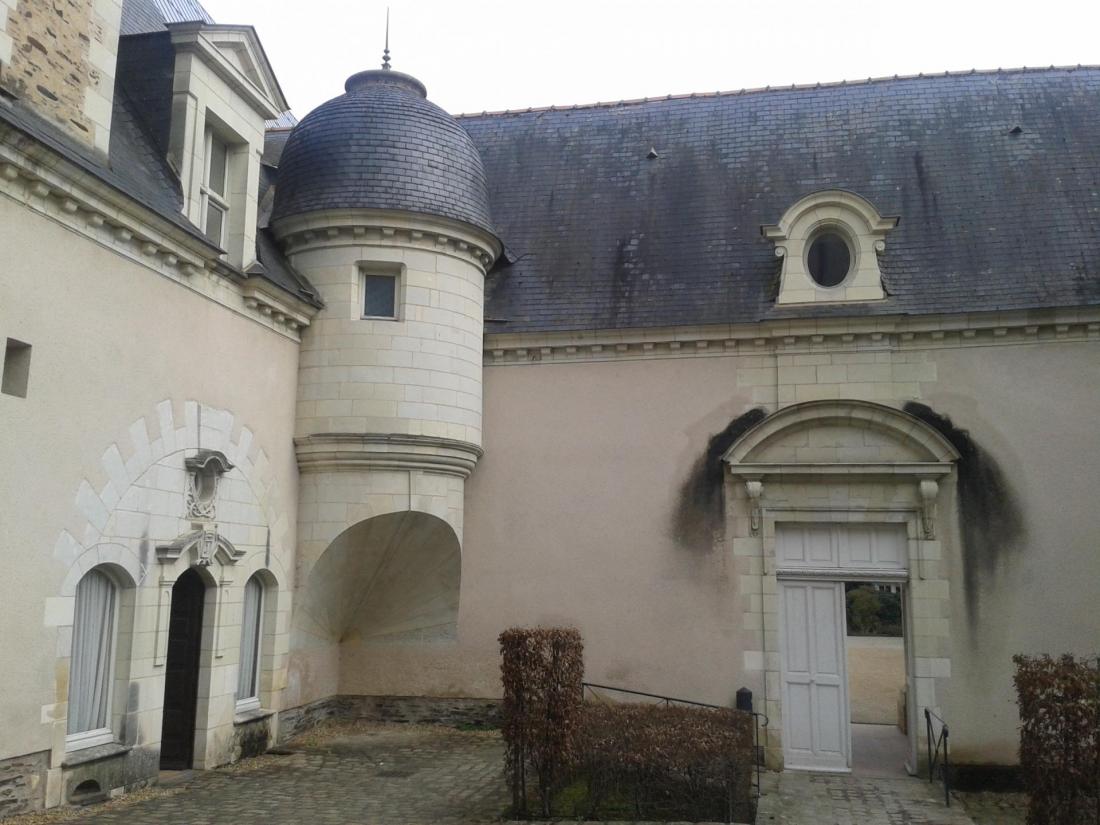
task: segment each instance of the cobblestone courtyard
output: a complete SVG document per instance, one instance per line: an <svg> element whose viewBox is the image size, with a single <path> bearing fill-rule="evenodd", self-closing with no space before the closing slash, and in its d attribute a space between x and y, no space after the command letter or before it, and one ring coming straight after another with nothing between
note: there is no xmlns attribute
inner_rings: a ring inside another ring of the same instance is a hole
<svg viewBox="0 0 1100 825"><path fill-rule="evenodd" d="M5 821L5 825L40 825L75 821L83 825L330 825L407 825L423 823L479 823L500 821L510 800L502 774L503 745L497 732L467 732L439 726L360 724L329 725L291 742L283 755L266 755L222 769L196 773L184 781L137 792L102 805L59 809ZM863 779L837 775L788 773L765 775L757 825L1024 825L1021 795L961 794L950 809L944 807L939 788L915 779Z"/></svg>
<svg viewBox="0 0 1100 825"><path fill-rule="evenodd" d="M1019 794L955 794L950 809L944 805L941 786L913 778L896 779L864 778L849 775L789 773L765 775L756 825L1024 825L1025 798Z"/></svg>
<svg viewBox="0 0 1100 825"><path fill-rule="evenodd" d="M393 825L409 823L467 823L499 821L509 800L502 774L503 747L498 734L460 731L444 727L360 725L343 726L307 735L291 744L289 755L266 755L231 768L197 773L182 785L138 793L138 801L126 798L80 810L72 809L13 819L13 825L74 821L86 825L272 825L276 823L315 825Z"/></svg>

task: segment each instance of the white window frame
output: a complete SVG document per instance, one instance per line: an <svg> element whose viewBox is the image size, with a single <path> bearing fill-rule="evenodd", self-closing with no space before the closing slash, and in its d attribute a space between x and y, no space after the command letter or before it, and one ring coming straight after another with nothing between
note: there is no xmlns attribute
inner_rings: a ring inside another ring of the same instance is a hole
<svg viewBox="0 0 1100 825"><path fill-rule="evenodd" d="M262 579L255 575L246 580L246 588L249 581L254 577L259 587L258 615L255 638L255 657L253 677L255 695L241 699L236 699L235 708L236 713L240 713L260 709L261 705L260 696L261 692L260 677L262 669L264 630L264 616L266 604L266 587ZM244 628L243 605L242 599L242 635Z"/></svg>
<svg viewBox="0 0 1100 825"><path fill-rule="evenodd" d="M205 130L204 145L204 168L202 182L200 186L202 231L206 233L211 203L222 212L222 219L220 237L216 239L211 238L220 248L225 249L227 232L231 211L231 207L228 198L231 183L232 143L215 134L214 130L208 126ZM225 186L226 192L223 196L210 188L211 163L213 155L213 144L215 139L226 147L225 173Z"/></svg>
<svg viewBox="0 0 1100 825"><path fill-rule="evenodd" d="M402 320L402 270L380 271L369 266L361 266L359 270L359 317L363 320L394 321ZM368 276L385 277L393 279L394 307L392 315L366 315L366 280Z"/></svg>
<svg viewBox="0 0 1100 825"><path fill-rule="evenodd" d="M71 752L116 742L117 738L114 729L114 695L116 675L119 614L122 590L115 578L108 572L98 567L90 569L87 574L96 571L107 577L113 587L111 637L108 652L108 676L106 705L107 709L108 726L66 735L65 740L65 751ZM76 651L70 651L70 664L72 655ZM71 679L68 690L72 690ZM74 618L75 616L75 599L74 601Z"/></svg>

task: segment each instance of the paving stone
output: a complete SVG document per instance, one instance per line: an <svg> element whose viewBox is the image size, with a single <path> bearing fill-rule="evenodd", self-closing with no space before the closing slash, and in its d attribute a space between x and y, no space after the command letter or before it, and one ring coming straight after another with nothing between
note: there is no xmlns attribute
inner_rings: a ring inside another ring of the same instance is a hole
<svg viewBox="0 0 1100 825"><path fill-rule="evenodd" d="M1015 793L966 792L953 794L954 798L959 799L976 825L1025 825L1028 800L1027 794Z"/></svg>
<svg viewBox="0 0 1100 825"><path fill-rule="evenodd" d="M762 778L762 793L758 808L757 825L976 825L961 805L945 806L941 787L915 778L901 779L875 779L841 775L786 772L781 774L771 773Z"/></svg>
<svg viewBox="0 0 1100 825"><path fill-rule="evenodd" d="M442 823L498 822L510 800L503 776L503 745L498 735L443 728L380 726L375 729L360 728L316 741L307 736L305 745L282 757L265 757L257 769L198 771L179 793L119 807L79 819L82 825L265 825L278 822L318 825Z"/></svg>

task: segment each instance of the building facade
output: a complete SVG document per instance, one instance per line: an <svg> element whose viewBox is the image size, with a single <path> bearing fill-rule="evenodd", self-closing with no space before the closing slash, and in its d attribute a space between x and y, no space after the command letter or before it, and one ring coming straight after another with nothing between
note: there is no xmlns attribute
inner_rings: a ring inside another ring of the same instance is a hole
<svg viewBox="0 0 1100 825"><path fill-rule="evenodd" d="M951 722L953 762L995 768L1016 762L1013 653L1096 653L1100 465L1092 454L1100 396L1100 70L1080 67L901 79L453 117L430 102L420 81L386 67L349 77L344 92L296 122L252 27L217 24L194 2L75 0L60 18L41 0L0 0L0 333L6 341L0 402L0 554L8 573L0 601L0 816L107 795L153 782L162 768L214 767L263 750L320 716L403 710L437 718L480 712L499 696L497 635L509 625L570 624L583 631L589 680L724 705L745 685L769 720L764 740L772 767L848 770L852 754L844 610L845 583L867 580L903 594L906 765L918 768L925 707Z"/></svg>

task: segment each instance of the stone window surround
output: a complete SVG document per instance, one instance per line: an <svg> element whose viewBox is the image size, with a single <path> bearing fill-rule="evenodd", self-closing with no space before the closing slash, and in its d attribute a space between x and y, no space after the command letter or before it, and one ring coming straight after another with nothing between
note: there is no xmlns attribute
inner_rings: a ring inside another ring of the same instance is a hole
<svg viewBox="0 0 1100 825"><path fill-rule="evenodd" d="M364 320L399 321L405 317L405 292L407 281L406 273L407 267L405 263L398 263L364 259L356 262L357 276L354 281L357 292L351 304L358 311L353 310L353 318ZM380 275L394 278L394 314L389 316L377 316L365 314L365 297L366 293L365 280L367 275Z"/></svg>
<svg viewBox="0 0 1100 825"><path fill-rule="evenodd" d="M80 578L73 587L74 596L78 583L95 570L108 578L114 588L113 619L111 629L112 636L107 656L108 666L107 724L104 728L65 735L65 754L118 742L125 710L125 699L119 707L120 698L119 683L125 684L128 680L130 657L129 643L132 638L133 622L133 612L135 607L134 590L137 586L128 569L108 560L82 572ZM72 652L70 648L67 658L71 665ZM69 692L72 690L70 667Z"/></svg>
<svg viewBox="0 0 1100 825"><path fill-rule="evenodd" d="M877 257L885 248L885 235L898 224L898 217L882 217L871 203L857 194L841 190L824 190L804 197L791 206L777 224L761 226L762 235L775 243L775 254L782 259L782 272L777 304L828 303L879 300L886 298ZM813 241L824 232L830 230L841 236L849 246L851 261L849 273L840 284L830 287L821 286L811 276L808 265L808 252Z"/></svg>
<svg viewBox="0 0 1100 825"><path fill-rule="evenodd" d="M739 439L722 458L736 482L728 509L743 601L742 625L753 638L743 655L746 675L756 674L763 691L761 709L766 716L765 753L769 768L783 768L778 582L787 572L776 567L776 524L795 522L830 523L899 523L907 525L908 567L906 574L907 683L913 686L908 709L910 731L909 768L917 769L924 732L918 722L918 708L927 707L939 713L938 699L950 674L949 582L942 564L942 546L935 533L935 509L939 479L949 476L959 455L938 433L900 411L867 402L829 401L794 405L771 415ZM923 444L931 461L894 464L753 464L744 460L773 436L815 420L827 422L846 418L895 432L902 442ZM861 484L881 492L881 504L852 503L832 494L829 484ZM879 571L799 570L799 577L814 576L836 580L891 579L897 576ZM816 497L809 501L797 488L808 483L830 493L827 503Z"/></svg>
<svg viewBox="0 0 1100 825"><path fill-rule="evenodd" d="M266 568L259 568L244 579L246 587L248 581L255 578L261 587L256 663L255 695L236 702L235 724L273 713L272 679L275 631L277 619L278 581L274 574Z"/></svg>

